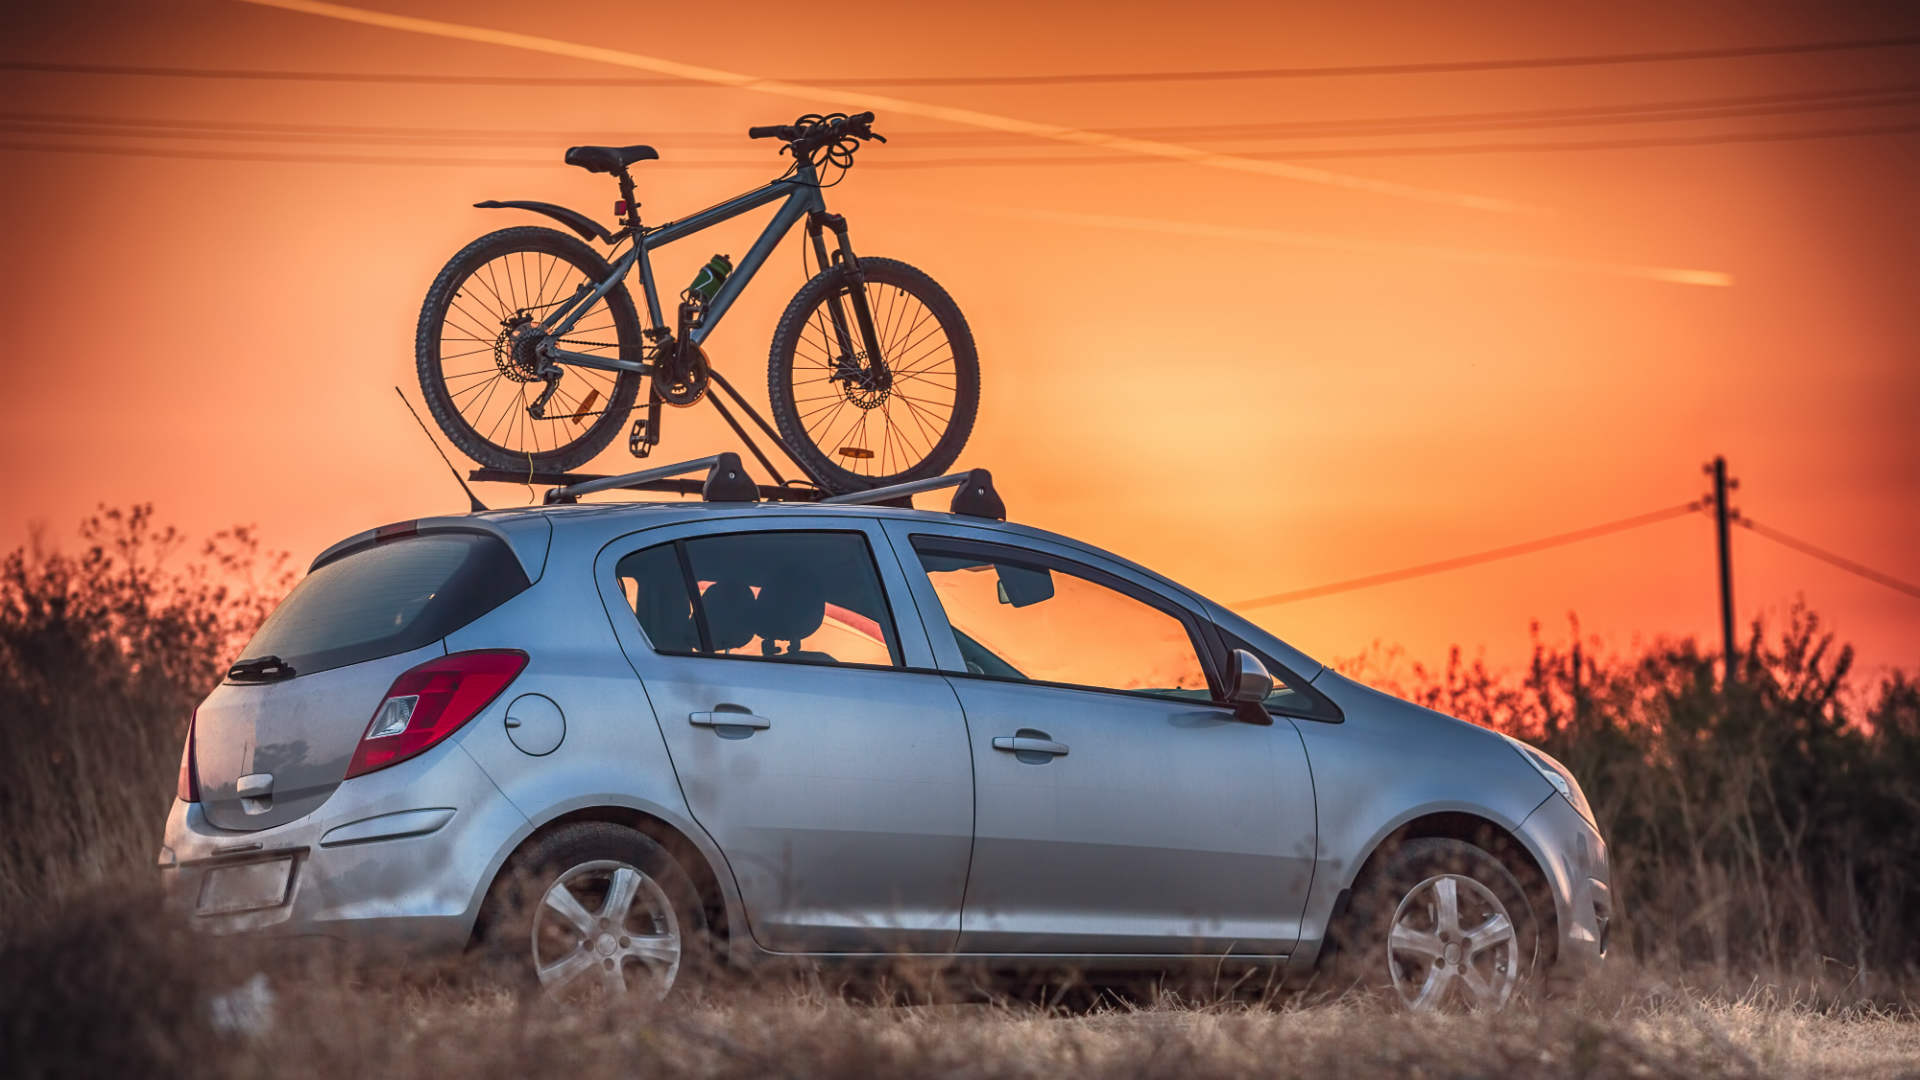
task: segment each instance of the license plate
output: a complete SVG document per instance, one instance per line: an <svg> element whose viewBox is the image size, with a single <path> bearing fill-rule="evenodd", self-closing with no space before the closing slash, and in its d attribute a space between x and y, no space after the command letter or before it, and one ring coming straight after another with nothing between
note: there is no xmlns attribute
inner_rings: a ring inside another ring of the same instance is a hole
<svg viewBox="0 0 1920 1080"><path fill-rule="evenodd" d="M221 867L211 870L204 879L198 901L197 913L207 915L229 913L276 906L286 899L293 861L290 857L276 860Z"/></svg>

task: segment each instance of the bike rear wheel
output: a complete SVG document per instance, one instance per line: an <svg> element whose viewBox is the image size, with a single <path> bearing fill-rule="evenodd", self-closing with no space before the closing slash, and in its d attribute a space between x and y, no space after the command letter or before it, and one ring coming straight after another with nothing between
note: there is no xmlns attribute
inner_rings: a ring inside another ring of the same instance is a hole
<svg viewBox="0 0 1920 1080"><path fill-rule="evenodd" d="M776 329L769 357L769 399L781 436L812 477L833 491L852 491L939 475L954 464L975 423L980 393L979 364L969 326L948 293L926 273L893 259L864 257L859 260L883 364L871 365L853 318L853 306L841 268L826 269L806 283L790 303ZM854 348L851 356L842 343L832 313L836 300L844 312Z"/></svg>
<svg viewBox="0 0 1920 1080"><path fill-rule="evenodd" d="M641 383L638 375L566 364L540 419L528 410L546 387L533 349L536 325L574 294L580 283L597 283L612 274L608 263L583 242L551 229L516 226L479 238L453 257L436 278L423 304L416 332L416 367L428 409L451 442L481 466L532 473L566 472L583 466L608 445L627 420ZM642 362L645 347L632 299L623 285L610 291L562 339L563 348L584 354Z"/></svg>

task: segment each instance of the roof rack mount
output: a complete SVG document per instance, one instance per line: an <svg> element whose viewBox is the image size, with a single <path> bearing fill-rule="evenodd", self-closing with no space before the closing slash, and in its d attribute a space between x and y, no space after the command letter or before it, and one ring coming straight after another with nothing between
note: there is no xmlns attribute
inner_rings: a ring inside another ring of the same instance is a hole
<svg viewBox="0 0 1920 1080"><path fill-rule="evenodd" d="M910 495L952 487L956 488L950 507L950 513L1005 521L1007 509L993 485L990 473L987 469L973 469L947 475L826 497L818 501L824 504L874 504L897 503L910 506Z"/></svg>
<svg viewBox="0 0 1920 1080"><path fill-rule="evenodd" d="M668 479L704 471L707 475L699 490L703 500L709 502L754 502L759 500L762 489L747 476L738 454L731 452L723 453L625 474L593 478L555 487L546 492L544 500L547 505L576 503L581 495L608 490L657 487Z"/></svg>

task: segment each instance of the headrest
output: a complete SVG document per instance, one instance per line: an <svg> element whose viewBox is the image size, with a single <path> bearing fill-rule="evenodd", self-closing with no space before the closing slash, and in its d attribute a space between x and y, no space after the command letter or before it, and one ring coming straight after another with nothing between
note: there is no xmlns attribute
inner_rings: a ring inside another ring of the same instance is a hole
<svg viewBox="0 0 1920 1080"><path fill-rule="evenodd" d="M824 619L825 589L818 579L810 576L785 576L762 587L755 606L755 622L762 641L783 641L796 644L818 630Z"/></svg>
<svg viewBox="0 0 1920 1080"><path fill-rule="evenodd" d="M714 582L702 592L700 604L705 616L711 647L716 651L726 651L744 646L755 637L756 600L749 586L742 582Z"/></svg>

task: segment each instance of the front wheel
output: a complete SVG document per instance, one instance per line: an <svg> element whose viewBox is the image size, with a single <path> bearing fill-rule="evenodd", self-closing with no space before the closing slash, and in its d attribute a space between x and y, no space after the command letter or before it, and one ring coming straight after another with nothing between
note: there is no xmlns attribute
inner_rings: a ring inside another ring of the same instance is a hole
<svg viewBox="0 0 1920 1080"><path fill-rule="evenodd" d="M1344 923L1335 930L1327 969L1335 993L1356 989L1416 1012L1465 1010L1494 1011L1505 1008L1533 977L1542 951L1541 924L1526 890L1502 861L1480 846L1456 839L1426 838L1410 840L1383 856L1385 862L1356 887Z"/></svg>
<svg viewBox="0 0 1920 1080"><path fill-rule="evenodd" d="M859 259L880 357L869 357L844 274L840 267L826 269L806 283L788 306L776 329L769 357L769 398L778 430L801 464L816 481L833 491L847 492L938 475L953 465L973 427L979 403L979 364L970 328L948 293L927 274L903 262L882 258Z"/></svg>

